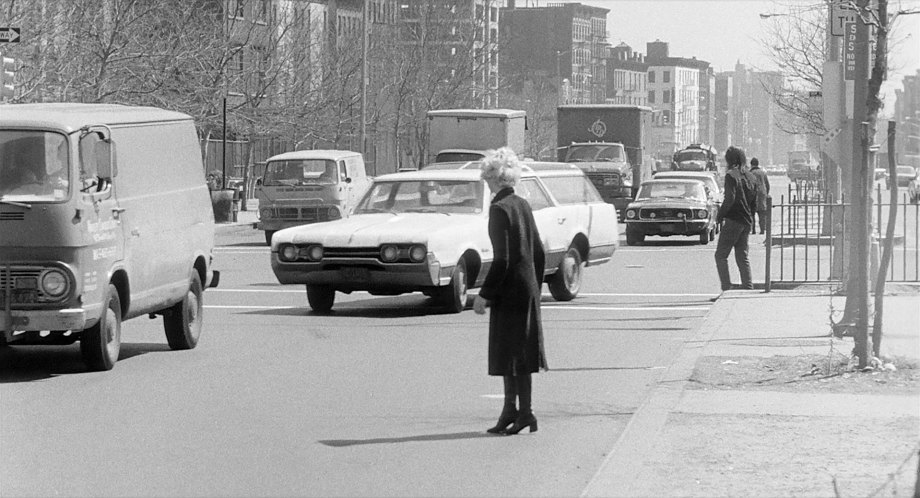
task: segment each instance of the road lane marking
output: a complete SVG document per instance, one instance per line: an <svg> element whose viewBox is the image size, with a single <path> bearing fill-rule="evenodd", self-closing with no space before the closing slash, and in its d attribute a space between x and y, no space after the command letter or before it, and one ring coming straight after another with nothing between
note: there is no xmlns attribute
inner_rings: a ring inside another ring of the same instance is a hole
<svg viewBox="0 0 920 498"><path fill-rule="evenodd" d="M589 310L594 311L640 311L644 312L655 311L707 311L711 308L707 306L681 307L621 307L555 305L545 303L541 306L544 310L548 309L552 310L581 311ZM305 307L293 305L291 306L273 306L251 305L203 305L207 309L245 309L256 310L263 309L267 310L274 309L308 309ZM352 310L357 309L386 309L372 306L364 306L358 307L348 306L347 308Z"/></svg>
<svg viewBox="0 0 920 498"><path fill-rule="evenodd" d="M579 293L578 297L677 297L715 297L719 295L718 293L699 293L695 294L687 293ZM208 293L216 292L221 293L245 293L249 292L258 293L295 293L302 294L306 291L302 289L285 289L281 288L277 289L229 289L214 288L205 290ZM352 294L371 295L365 291L354 291ZM543 293L542 296L551 296L551 293Z"/></svg>

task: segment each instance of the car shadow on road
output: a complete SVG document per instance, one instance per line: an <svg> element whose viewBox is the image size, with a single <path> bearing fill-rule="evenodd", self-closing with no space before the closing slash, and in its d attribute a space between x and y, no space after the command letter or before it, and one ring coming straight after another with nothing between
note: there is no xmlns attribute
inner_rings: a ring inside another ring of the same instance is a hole
<svg viewBox="0 0 920 498"><path fill-rule="evenodd" d="M460 432L452 433L423 435L400 437L377 438L363 439L349 439L319 440L318 443L332 447L346 447L359 445L378 444L388 444L412 442L423 442L485 438L501 437L500 435L496 435L483 432Z"/></svg>
<svg viewBox="0 0 920 498"><path fill-rule="evenodd" d="M82 359L78 343L71 345L45 346L9 346L0 348L0 384L9 383L29 382L48 379L61 375L90 373ZM167 352L171 351L168 345L156 343L122 343L118 361L122 362L130 358L150 353Z"/></svg>
<svg viewBox="0 0 920 498"><path fill-rule="evenodd" d="M286 308L256 310L244 312L241 314L272 316L306 316L327 317L332 319L339 318L407 318L437 315L453 315L433 299L420 296L403 295L390 297L371 296L367 299L363 299L336 304L331 311L325 313L313 311L309 306ZM471 312L471 307L467 307L464 313Z"/></svg>

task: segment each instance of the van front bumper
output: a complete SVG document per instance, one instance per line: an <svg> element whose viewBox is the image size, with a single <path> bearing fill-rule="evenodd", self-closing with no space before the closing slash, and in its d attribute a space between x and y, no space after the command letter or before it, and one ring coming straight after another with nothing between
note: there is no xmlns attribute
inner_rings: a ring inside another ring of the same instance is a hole
<svg viewBox="0 0 920 498"><path fill-rule="evenodd" d="M83 308L77 309L47 310L24 310L0 311L0 331L6 332L11 331L69 330L84 330L86 323L86 313Z"/></svg>

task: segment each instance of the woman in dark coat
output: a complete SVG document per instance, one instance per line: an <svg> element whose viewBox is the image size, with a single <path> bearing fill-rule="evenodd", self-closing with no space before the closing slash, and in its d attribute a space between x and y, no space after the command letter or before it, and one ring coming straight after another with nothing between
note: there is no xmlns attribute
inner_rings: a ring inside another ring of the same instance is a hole
<svg viewBox="0 0 920 498"><path fill-rule="evenodd" d="M489 211L489 233L493 248L493 261L474 304L475 313L484 314L487 306L491 306L489 330L488 375L503 376L505 398L502 412L496 425L486 431L492 433L516 434L528 426L533 433L537 430L537 420L531 408L531 374L547 368L544 349L540 311L540 302L545 261L541 239L529 203L514 193L514 187L520 180L521 168L518 158L510 148L503 147L488 154L482 161L482 176L494 194Z"/></svg>

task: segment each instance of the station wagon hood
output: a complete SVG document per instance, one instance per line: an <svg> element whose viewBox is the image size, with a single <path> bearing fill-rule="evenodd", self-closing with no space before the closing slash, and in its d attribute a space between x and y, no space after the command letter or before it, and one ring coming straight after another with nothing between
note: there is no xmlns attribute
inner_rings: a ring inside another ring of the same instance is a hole
<svg viewBox="0 0 920 498"><path fill-rule="evenodd" d="M370 247L385 243L427 243L433 239L446 240L457 239L456 233L468 233L479 230L485 233L487 221L485 215L421 213L376 214L357 214L345 219L290 228L276 233L274 240L278 242L309 243L319 243L328 247Z"/></svg>

